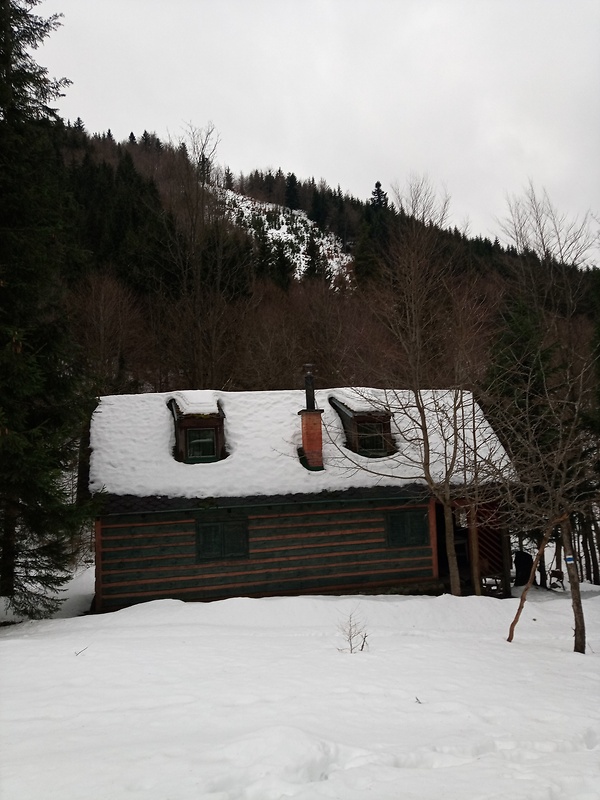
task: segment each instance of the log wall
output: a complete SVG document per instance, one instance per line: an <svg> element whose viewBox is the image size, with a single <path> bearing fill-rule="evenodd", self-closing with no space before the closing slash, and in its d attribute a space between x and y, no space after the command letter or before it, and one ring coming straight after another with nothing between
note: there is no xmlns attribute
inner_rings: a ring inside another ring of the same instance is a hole
<svg viewBox="0 0 600 800"><path fill-rule="evenodd" d="M363 502L320 502L223 509L199 509L158 513L112 515L97 520L96 540L97 554L96 611L109 611L154 599L171 598L194 601L216 600L234 596L260 596L309 593L316 594L366 590L408 584L438 577L434 505L411 505L407 503L370 500ZM206 549L204 534L207 529L218 543L219 531L234 531L238 549L240 532L247 533L246 550L242 555L216 557ZM406 523L406 541L402 535L404 519Z"/></svg>

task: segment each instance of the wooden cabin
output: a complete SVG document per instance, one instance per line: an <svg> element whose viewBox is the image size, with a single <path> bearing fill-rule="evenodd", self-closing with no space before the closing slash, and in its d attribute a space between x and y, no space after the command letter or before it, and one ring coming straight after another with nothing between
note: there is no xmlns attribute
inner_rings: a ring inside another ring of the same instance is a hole
<svg viewBox="0 0 600 800"><path fill-rule="evenodd" d="M448 572L441 509L424 482L407 394L367 389L313 390L309 375L305 391L249 392L193 391L102 397L91 421L89 489L101 499L101 512L96 521L96 612L110 611L146 601L167 598L201 601L247 596L395 591L406 593L447 591ZM508 571L510 555L489 511L457 499L455 515L456 552L466 591L479 591L480 585L498 587L498 594L509 594ZM471 415L463 427L478 434L473 446L489 450L499 444L472 398L465 406ZM444 393L430 392L438 413L444 402Z"/></svg>

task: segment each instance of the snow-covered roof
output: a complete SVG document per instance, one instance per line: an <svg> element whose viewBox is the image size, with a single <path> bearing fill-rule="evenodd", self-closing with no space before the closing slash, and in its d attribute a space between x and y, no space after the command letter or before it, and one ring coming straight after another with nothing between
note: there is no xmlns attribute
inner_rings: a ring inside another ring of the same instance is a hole
<svg viewBox="0 0 600 800"><path fill-rule="evenodd" d="M180 412L185 415L214 415L219 413L218 402L218 398L215 392L211 391L176 391L171 394L169 398L174 399Z"/></svg>
<svg viewBox="0 0 600 800"><path fill-rule="evenodd" d="M370 389L339 388L315 391L316 406L323 409L323 471L307 471L297 456L301 441L301 418L297 413L307 406L303 390L260 392L230 392L199 390L102 397L91 421L90 490L119 495L204 498L283 495L407 485L423 481L422 437L413 397L410 393ZM469 393L460 394L459 425L452 421L457 393L436 390L421 393L425 403L433 473L439 477L446 471L450 444L457 439L453 431L458 431L460 452L453 478L458 484L470 479L474 440L479 458L504 459L504 453L485 418ZM211 463L185 464L174 459L175 422L168 404L173 398L183 414L215 414L219 406L224 414L224 433L228 458ZM359 455L346 448L343 428L338 414L328 401L334 397L356 412L388 410L391 415L391 431L397 451L394 455L376 459Z"/></svg>

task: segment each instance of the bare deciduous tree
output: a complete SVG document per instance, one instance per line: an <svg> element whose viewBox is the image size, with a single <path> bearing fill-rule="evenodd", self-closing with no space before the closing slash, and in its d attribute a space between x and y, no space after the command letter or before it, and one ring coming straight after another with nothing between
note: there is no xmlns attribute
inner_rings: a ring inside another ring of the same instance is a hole
<svg viewBox="0 0 600 800"><path fill-rule="evenodd" d="M427 485L444 509L446 551L452 593L458 595L462 591L454 538L453 506L457 495L456 478L466 459L464 434L468 400L464 390L471 384L481 356L475 352L485 340L484 332L488 312L467 276L456 277L451 260L445 253L440 228L446 224L449 210L449 199L446 193L439 196L426 178L412 178L403 194L396 191L396 204L401 211L389 250L382 260L377 281L368 288L368 303L388 331L397 350L398 360L390 367L387 384L405 387L411 392L397 395L392 402L410 424L410 434L402 433L414 461L418 460ZM446 392L430 392L431 387L444 388Z"/></svg>
<svg viewBox="0 0 600 800"><path fill-rule="evenodd" d="M585 626L576 564L573 558L572 519L579 512L584 513L589 507L591 494L598 490L595 463L600 455L598 445L583 426L583 418L589 407L589 398L583 388L589 364L567 383L552 384L556 376L534 374L529 369L519 407L508 397L490 399L489 393L486 399L486 411L508 447L514 472L514 480L506 481L497 475L496 480L503 488L506 518L513 530L521 532L542 533L536 558L529 581L522 594L522 602L509 634L511 640L528 591L533 582L538 562L552 535L558 530L564 553L572 596L575 626L575 652L585 652Z"/></svg>
<svg viewBox="0 0 600 800"><path fill-rule="evenodd" d="M506 310L503 329L495 352L494 365L487 384L479 389L486 412L509 452L514 471L514 479L504 482L498 474L496 479L503 487L507 519L513 531L528 533L540 543L535 567L552 535L559 532L571 589L575 626L575 651L585 653L585 628L576 563L573 559L573 521L578 513L589 513L590 503L598 488L597 472L598 442L584 423L595 404L594 381L598 355L591 344L591 325L576 310L581 289L581 273L567 265L553 261L552 270L561 277L555 284L549 283L541 298L537 291L537 282L528 283L529 275L524 272L513 291L511 304ZM535 568L522 595L522 603L509 635L511 640L518 618L535 575Z"/></svg>
<svg viewBox="0 0 600 800"><path fill-rule="evenodd" d="M94 391L99 394L123 391L142 380L147 351L145 318L139 302L134 293L115 277L107 273L92 273L75 287L68 299L69 316L73 332L88 362L88 369L95 383Z"/></svg>
<svg viewBox="0 0 600 800"><path fill-rule="evenodd" d="M152 301L155 338L168 365L161 368L161 374L168 374L174 384L197 388L209 387L224 388L230 385L240 319L245 307L250 283L250 244L246 234L236 229L228 217L223 198L215 185L218 171L215 160L219 139L214 125L210 124L203 129L188 125L185 136L171 146L168 159L169 173L159 184L166 207L175 223L168 228L169 255L168 264L161 276L162 284L156 287Z"/></svg>
<svg viewBox="0 0 600 800"><path fill-rule="evenodd" d="M550 258L558 263L566 265L588 266L592 256L593 248L599 244L599 231L592 229L595 221L591 213L587 211L581 219L571 219L555 207L546 191L537 192L531 181L526 188L522 197L513 196L508 199L508 214L501 223L501 230L508 242L516 248L519 253L535 253L540 260Z"/></svg>

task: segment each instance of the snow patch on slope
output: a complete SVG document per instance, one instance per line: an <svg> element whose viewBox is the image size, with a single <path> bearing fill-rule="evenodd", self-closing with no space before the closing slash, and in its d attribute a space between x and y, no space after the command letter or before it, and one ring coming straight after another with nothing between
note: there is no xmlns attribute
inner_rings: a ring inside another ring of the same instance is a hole
<svg viewBox="0 0 600 800"><path fill-rule="evenodd" d="M343 245L340 239L332 233L322 231L307 215L304 211L295 210L269 203L261 202L229 190L221 190L230 219L237 225L254 235L257 223L264 226L267 237L272 243L278 241L285 244L287 253L294 265L296 278L300 278L305 272L309 262L308 249L311 234L321 254L326 260L332 278L345 275L352 259L343 249Z"/></svg>

